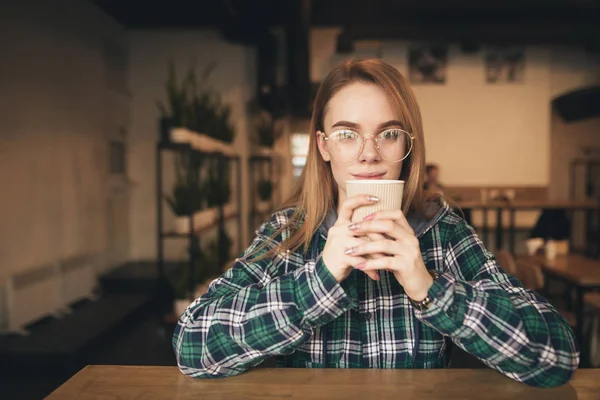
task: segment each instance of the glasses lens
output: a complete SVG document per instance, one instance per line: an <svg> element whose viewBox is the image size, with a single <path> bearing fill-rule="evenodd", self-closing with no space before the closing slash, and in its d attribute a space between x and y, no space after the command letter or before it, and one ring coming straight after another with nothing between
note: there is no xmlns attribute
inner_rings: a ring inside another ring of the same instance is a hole
<svg viewBox="0 0 600 400"><path fill-rule="evenodd" d="M329 152L333 157L335 159L341 162L351 162L357 158L361 147L362 139L358 133L350 130L343 130L332 133L327 141L327 147Z"/></svg>
<svg viewBox="0 0 600 400"><path fill-rule="evenodd" d="M412 149L412 141L410 135L402 129L390 129L382 132L377 136L378 150L381 157L389 161L395 161L393 162L401 161L406 158Z"/></svg>

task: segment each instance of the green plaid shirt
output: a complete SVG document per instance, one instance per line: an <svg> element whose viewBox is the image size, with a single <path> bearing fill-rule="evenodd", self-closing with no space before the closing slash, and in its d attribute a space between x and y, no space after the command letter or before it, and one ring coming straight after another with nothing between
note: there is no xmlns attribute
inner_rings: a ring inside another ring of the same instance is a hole
<svg viewBox="0 0 600 400"><path fill-rule="evenodd" d="M183 373L197 378L224 377L238 374L274 356L279 367L372 368L447 368L449 341L511 378L535 386L557 386L569 380L579 363L579 355L572 330L567 323L546 300L533 291L526 290L518 280L504 272L470 226L445 205L425 228L415 231L420 241L423 259L428 269L436 270L440 275L428 292L433 304L425 311L418 311L411 304L403 289L391 273L381 270L381 280L373 281L360 271L355 270L339 285L324 265L321 256L327 237L326 229L319 229L313 239L311 249L306 255L300 250L252 263L239 258L234 266L211 284L207 293L193 302L181 317L174 332L173 343L179 367ZM267 242L264 252L274 247L291 233L286 231L272 239L274 232L286 223L293 210L276 212L260 229L245 255Z"/></svg>

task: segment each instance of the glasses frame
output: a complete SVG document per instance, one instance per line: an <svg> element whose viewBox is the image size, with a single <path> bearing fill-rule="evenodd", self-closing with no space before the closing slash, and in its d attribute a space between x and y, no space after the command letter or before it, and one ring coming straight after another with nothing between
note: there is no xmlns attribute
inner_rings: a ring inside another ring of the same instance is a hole
<svg viewBox="0 0 600 400"><path fill-rule="evenodd" d="M347 129L359 134L359 136L361 139L361 144L358 150L356 157L349 161L343 161L336 159L329 149L326 150L331 156L334 159L339 162L346 163L351 163L358 159L364 150L364 146L367 140L371 139L374 140L377 153L385 160L391 162L402 162L411 154L414 143L415 137L410 133L402 129L398 128L390 128L382 131L375 135L362 135L359 133L350 129ZM409 149L403 158L399 160L389 160L383 156L379 150L380 146L378 140L378 136L385 132L390 130L397 130L405 133L409 137L410 141L410 145ZM318 134L321 138L327 142L331 136L338 132L345 130L343 129L334 131L327 136L323 131L319 130Z"/></svg>

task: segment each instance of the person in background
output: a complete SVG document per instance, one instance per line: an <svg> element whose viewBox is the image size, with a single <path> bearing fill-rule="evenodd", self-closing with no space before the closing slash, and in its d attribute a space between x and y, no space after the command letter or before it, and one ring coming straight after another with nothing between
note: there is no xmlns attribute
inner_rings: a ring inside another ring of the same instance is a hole
<svg viewBox="0 0 600 400"><path fill-rule="evenodd" d="M431 193L436 194L443 196L444 194L444 186L440 182L439 175L440 177L440 167L436 164L431 163L426 165L425 170L425 180L423 186L424 191ZM470 208L466 208L460 209L457 205L452 209L463 217L467 223L467 224L471 225L472 221L471 217L472 213Z"/></svg>
<svg viewBox="0 0 600 400"><path fill-rule="evenodd" d="M420 111L408 81L392 66L378 59L348 61L333 69L323 81L315 99L306 166L289 200L259 228L251 245L227 272L210 284L208 292L194 301L180 317L173 336L173 346L180 371L196 378L219 378L237 375L274 357L278 367L329 368L441 368L449 366L448 348L454 344L506 376L533 386L557 386L569 381L580 361L572 329L555 308L535 292L525 289L517 279L506 274L469 225L450 208L442 196L424 194L425 145ZM347 197L345 182L352 179L405 180L402 210L375 212L357 223L350 223L355 209L380 200L366 195Z"/></svg>
<svg viewBox="0 0 600 400"><path fill-rule="evenodd" d="M436 193L443 195L444 190L443 186L439 181L439 177L440 171L438 165L434 164L427 164L425 168L425 181L423 185L424 190Z"/></svg>

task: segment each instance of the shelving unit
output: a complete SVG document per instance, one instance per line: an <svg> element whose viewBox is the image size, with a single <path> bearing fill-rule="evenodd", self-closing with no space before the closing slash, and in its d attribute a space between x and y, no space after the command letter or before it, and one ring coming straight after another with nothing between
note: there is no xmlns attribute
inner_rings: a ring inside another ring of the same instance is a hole
<svg viewBox="0 0 600 400"><path fill-rule="evenodd" d="M258 227L273 210L275 205L276 181L276 157L274 152L260 152L250 156L248 160L249 166L250 182L251 188L249 220L250 237L254 237L254 232ZM270 180L273 186L271 196L267 202L269 206L267 210L260 210L257 208L258 204L258 190L257 185L260 180Z"/></svg>
<svg viewBox="0 0 600 400"><path fill-rule="evenodd" d="M570 201L585 201L587 200L600 201L600 159L595 157L593 158L576 158L571 161L570 166ZM570 213L570 219L573 224L584 224L584 245L586 254L595 258L600 258L600 210L593 210L589 209L584 211L584 215L577 219L572 210ZM583 217L583 222L580 218Z"/></svg>
<svg viewBox="0 0 600 400"><path fill-rule="evenodd" d="M238 221L238 252L241 252L241 240L242 218L240 210L241 202L241 165L239 155L225 153L218 151L204 151L199 148L195 147L193 143L176 143L170 140L171 127L167 121L161 119L159 141L156 148L156 186L157 208L157 264L159 279L165 280L165 265L164 252L166 240L188 240L188 261L190 269L189 290L190 300L194 300L196 268L196 264L199 259L201 239L204 234L213 229L218 229L219 252L219 266L224 265L230 258L226 248L222 242L222 233L225 233L225 221L234 218ZM199 182L202 169L212 163L216 163L219 182L223 180L223 171L228 170L226 166L232 163L236 164L237 186L237 212L226 217L224 204L219 205L215 222L200 229L194 229L194 213L185 216L189 219L189 228L187 233L181 233L173 231L166 231L164 225L164 205L163 156L164 152L171 152L183 157L186 172L189 202L193 202L193 186Z"/></svg>

